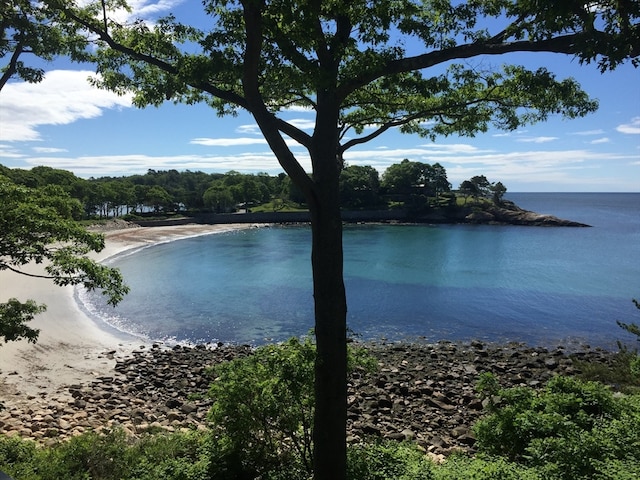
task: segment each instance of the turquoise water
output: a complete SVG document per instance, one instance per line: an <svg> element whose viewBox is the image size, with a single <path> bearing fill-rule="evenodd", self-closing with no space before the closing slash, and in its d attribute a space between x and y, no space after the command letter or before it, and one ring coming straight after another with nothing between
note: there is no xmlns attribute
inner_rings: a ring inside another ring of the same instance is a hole
<svg viewBox="0 0 640 480"><path fill-rule="evenodd" d="M349 327L363 338L450 340L524 341L532 344L583 343L612 347L617 339L632 340L616 325L615 320L640 322L640 313L630 300L640 297L640 194L544 194L512 194L508 197L524 208L587 223L593 228L555 228L499 226L444 225L393 226L389 225L347 226L344 233L345 263ZM116 309L101 304L99 296L80 294L87 309L118 329L151 339L199 342L221 341L258 344L307 333L313 326L313 314L310 257L310 230L305 227L275 227L196 237L155 246L112 259L110 264L121 269L132 291Z"/></svg>

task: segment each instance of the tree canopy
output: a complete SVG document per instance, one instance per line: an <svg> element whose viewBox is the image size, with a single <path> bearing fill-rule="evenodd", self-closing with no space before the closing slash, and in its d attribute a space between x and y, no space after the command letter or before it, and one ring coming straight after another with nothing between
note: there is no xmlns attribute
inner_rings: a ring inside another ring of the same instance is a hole
<svg viewBox="0 0 640 480"><path fill-rule="evenodd" d="M52 2L47 1L37 2L30 0L13 0L3 2L0 6L0 58L6 63L0 67L0 90L13 77L32 83L39 83L44 77L43 61L52 61L56 56L66 55L75 60L81 60L84 56L82 49L77 47L86 44L86 37L82 32L78 32L64 23L64 19L59 17L59 11L53 8Z"/></svg>
<svg viewBox="0 0 640 480"><path fill-rule="evenodd" d="M132 92L136 106L159 105L168 100L187 103L206 102L222 116L242 109L250 112L280 164L305 197L312 217L312 248L317 356L315 373L316 409L314 432L314 472L317 479L345 479L346 371L346 295L344 287L339 178L345 151L373 139L392 128L432 138L439 135L477 135L493 125L508 130L558 114L573 118L592 112L597 106L573 79L559 80L545 68L531 70L519 65L492 66L487 58L518 52L544 52L570 55L583 63L595 62L603 72L629 60L635 63L640 52L640 3L636 0L594 2L538 0L475 0L468 2L393 0L340 2L332 0L204 0L203 7L208 19L197 26L183 24L171 16L150 24L142 20L126 24L116 21L111 9L124 5L121 0L106 0L81 8L62 0L45 1L77 33L87 32L87 48L74 51L75 56L95 61L99 75L96 85L121 93ZM294 107L315 112L315 124L312 134L285 120L284 112ZM309 176L286 141L290 138L307 150L313 167Z"/></svg>

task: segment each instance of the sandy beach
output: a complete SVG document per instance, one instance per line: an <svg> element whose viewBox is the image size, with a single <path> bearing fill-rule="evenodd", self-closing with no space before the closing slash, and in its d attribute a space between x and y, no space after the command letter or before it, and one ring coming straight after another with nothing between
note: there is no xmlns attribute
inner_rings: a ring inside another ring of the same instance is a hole
<svg viewBox="0 0 640 480"><path fill-rule="evenodd" d="M39 397L45 399L53 395L63 395L69 385L83 383L109 373L115 364L115 358L129 354L132 350L141 346L141 340L102 328L80 309L73 297L73 287L57 287L51 281L19 275L9 271L0 271L0 302L15 297L22 301L30 299L47 306L47 311L36 316L28 325L41 331L36 345L23 341L6 343L0 346L0 403L10 405L32 400ZM168 227L138 228L128 228L103 232L106 239L106 248L101 252L92 256L100 262L126 250L187 237L216 233L252 227L248 224L200 225L194 224ZM42 265L30 265L24 270L30 273L43 273L44 269Z"/></svg>

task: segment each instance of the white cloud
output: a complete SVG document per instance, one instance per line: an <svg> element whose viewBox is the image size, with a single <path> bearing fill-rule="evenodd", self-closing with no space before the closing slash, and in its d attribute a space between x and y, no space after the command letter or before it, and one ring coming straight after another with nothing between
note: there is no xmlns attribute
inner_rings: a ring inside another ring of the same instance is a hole
<svg viewBox="0 0 640 480"><path fill-rule="evenodd" d="M630 123L626 124L622 124L615 128L617 131L624 134L640 134L640 116L632 118Z"/></svg>
<svg viewBox="0 0 640 480"><path fill-rule="evenodd" d="M313 107L308 106L296 105L291 105L293 106L288 106L282 111L287 112L300 112L309 113L314 111Z"/></svg>
<svg viewBox="0 0 640 480"><path fill-rule="evenodd" d="M33 151L34 151L38 153L56 153L67 152L67 150L62 148L48 147L33 147Z"/></svg>
<svg viewBox="0 0 640 480"><path fill-rule="evenodd" d="M27 156L12 146L8 144L0 144L0 159L14 158L23 158Z"/></svg>
<svg viewBox="0 0 640 480"><path fill-rule="evenodd" d="M246 137L230 138L201 138L193 138L189 143L191 144L207 146L219 146L223 147L238 146L242 146L260 144L267 144L266 140L262 138L250 138Z"/></svg>
<svg viewBox="0 0 640 480"><path fill-rule="evenodd" d="M145 18L150 15L163 14L169 12L178 5L182 4L184 0L161 0L158 2L151 2L147 0L131 0L129 4L132 8L132 14Z"/></svg>
<svg viewBox="0 0 640 480"><path fill-rule="evenodd" d="M197 155L158 156L144 155L115 155L72 157L32 157L27 160L28 164L35 166L43 165L61 169L69 170L82 177L116 176L143 173L149 169L164 170L174 169L179 170L196 170L222 173L232 170L249 173L263 171L275 174L283 171L271 152L257 152L234 155L201 156ZM304 158L300 158L306 168L310 168L310 162Z"/></svg>
<svg viewBox="0 0 640 480"><path fill-rule="evenodd" d="M553 185L588 185L592 189L601 179L600 188L604 186L604 180L602 175L595 172L608 170L610 165L627 160L632 156L610 153L602 153L586 150L533 150L521 152L499 153L488 155L461 157L453 157L441 160L447 170L449 181L455 185L475 175L486 175L490 180L503 182L509 189L511 184L530 185L539 185L535 188L554 191ZM618 183L610 186L614 191L632 191L633 180L625 182L617 178ZM595 173L588 174L589 169Z"/></svg>
<svg viewBox="0 0 640 480"><path fill-rule="evenodd" d="M492 181L501 181L508 186L513 183L550 185L575 184L582 182L589 182L589 188L594 183L593 176L583 174L587 170L608 169L613 162L625 161L636 158L632 155L591 151L586 149L568 150L536 150L509 152L498 152L486 150L466 151L461 148L457 153L452 149L449 155L440 151L424 149L392 149L381 151L377 149L347 152L345 159L351 165L371 165L382 174L390 164L399 162L404 158L427 163L439 162L446 168L449 180L455 187L464 180L476 175L485 175ZM629 190L629 186L624 187L620 184L613 190Z"/></svg>
<svg viewBox="0 0 640 480"><path fill-rule="evenodd" d="M236 132L242 134L248 134L261 135L260 129L259 128L257 124L246 124L240 126L236 128Z"/></svg>
<svg viewBox="0 0 640 480"><path fill-rule="evenodd" d="M315 128L315 121L311 119L308 119L299 118L295 119L287 120L287 124L288 123L294 126L299 129L304 130L309 130Z"/></svg>
<svg viewBox="0 0 640 480"><path fill-rule="evenodd" d="M99 117L105 109L131 106L130 97L117 95L111 92L94 88L86 81L93 72L87 71L53 70L46 73L45 77L41 83L12 82L5 85L0 100L0 121L2 125L0 136L1 141L29 141L40 140L38 126L69 124L78 120Z"/></svg>
<svg viewBox="0 0 640 480"><path fill-rule="evenodd" d="M146 0L130 0L128 3L131 11L128 11L123 8L119 8L113 11L109 12L109 17L119 23L127 23L139 19L143 19L147 20L153 17L154 18L168 14L177 6L184 2L181 0L161 0L157 2ZM90 3L84 1L80 3Z"/></svg>
<svg viewBox="0 0 640 480"><path fill-rule="evenodd" d="M430 163L440 162L447 170L449 181L456 187L464 180L476 175L485 175L492 181L501 181L512 191L517 191L514 185L537 185L551 191L558 190L559 186L574 186L579 190L581 185L592 189L606 187L601 172L608 171L612 165L627 166L637 161L637 156L591 151L586 149L576 150L534 150L505 153L458 148L458 152L451 148L448 153L433 148L381 149L373 146L370 150L355 150L347 152L345 159L349 165L369 165L375 168L382 174L389 165L400 162L403 158ZM116 176L143 173L149 169L164 170L197 170L222 173L231 170L252 173L263 171L274 175L280 173L282 169L272 153L266 150L238 154L208 155L195 154L167 156L141 155L103 155L76 157L70 156L44 156L23 158L21 163L32 166L42 165L69 170L82 177ZM609 190L628 191L635 190L633 175L627 175L627 181L617 177L618 184L608 186ZM296 154L305 171L310 171L311 165L307 154Z"/></svg>
<svg viewBox="0 0 640 480"><path fill-rule="evenodd" d="M558 140L558 137L542 136L538 136L540 137L535 137L521 138L517 139L518 142L529 143L546 143Z"/></svg>
<svg viewBox="0 0 640 480"><path fill-rule="evenodd" d="M600 135L604 134L604 130L600 129L597 129L593 130L589 130L574 132L568 133L571 135L587 136Z"/></svg>
<svg viewBox="0 0 640 480"><path fill-rule="evenodd" d="M473 145L467 144L446 144L430 143L428 144L422 144L419 146L426 148L430 154L439 154L462 153L468 153L466 154L476 153L488 150L480 150Z"/></svg>
<svg viewBox="0 0 640 480"><path fill-rule="evenodd" d="M590 142L589 143L593 145L598 144L610 143L610 139L606 137L604 137L597 139L593 140Z"/></svg>
<svg viewBox="0 0 640 480"><path fill-rule="evenodd" d="M491 136L495 137L510 137L514 136L521 135L527 132L527 130L519 130L512 132L508 132L496 133Z"/></svg>
<svg viewBox="0 0 640 480"><path fill-rule="evenodd" d="M262 137L246 137L224 138L214 138L201 137L192 139L189 143L196 145L219 147L234 147L252 145L267 145L267 141ZM285 143L290 147L297 147L301 145L298 142L286 136L284 136Z"/></svg>

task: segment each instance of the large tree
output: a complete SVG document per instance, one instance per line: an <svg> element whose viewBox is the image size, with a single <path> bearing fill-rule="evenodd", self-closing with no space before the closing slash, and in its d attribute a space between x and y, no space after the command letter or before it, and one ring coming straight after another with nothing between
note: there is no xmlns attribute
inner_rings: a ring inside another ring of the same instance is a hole
<svg viewBox="0 0 640 480"><path fill-rule="evenodd" d="M548 52L577 57L579 62L597 62L602 72L630 59L635 61L640 51L639 1L475 0L463 3L440 0L205 0L200 26L182 25L173 16L150 24L140 21L127 24L116 22L108 9L123 2L104 0L80 10L67 1L59 2L63 15L91 33L87 38L99 44L97 50L91 50L101 75L98 85L119 92L133 92L136 106L159 105L168 100L187 103L206 102L224 116L243 109L252 115L283 169L305 196L312 217L312 262L317 354L315 377L314 475L318 479L339 480L345 478L346 372L346 299L343 277L342 227L339 198L339 177L345 151L375 138L392 128L429 137L454 134L471 136L485 131L492 125L508 130L558 114L571 118L592 112L597 107L573 79L559 80L543 67L532 71L516 64L493 68L487 58L518 52ZM291 107L306 108L315 114L315 126L311 134L284 120L283 112ZM307 149L313 170L308 175L286 142L288 136Z"/></svg>
<svg viewBox="0 0 640 480"><path fill-rule="evenodd" d="M116 305L128 291L119 271L100 264L86 255L91 252L100 252L104 247L104 236L89 232L75 220L82 210L81 203L71 198L60 186L49 186L38 188L31 188L19 185L0 175L0 198L2 202L0 209L0 271L7 270L20 275L49 279L55 284L61 286L82 284L90 290L101 289L108 298L108 303ZM33 299L23 300L12 298L0 304L0 337L4 342L25 339L35 343L39 332L27 325L35 315L45 310L47 306L37 304ZM35 274L23 269L29 263L45 264L45 274Z"/></svg>

